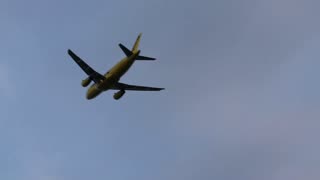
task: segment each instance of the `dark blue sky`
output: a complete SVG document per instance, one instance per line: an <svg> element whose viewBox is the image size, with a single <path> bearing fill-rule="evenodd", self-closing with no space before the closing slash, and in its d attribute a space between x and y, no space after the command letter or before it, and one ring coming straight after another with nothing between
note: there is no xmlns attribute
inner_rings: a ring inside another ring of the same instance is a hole
<svg viewBox="0 0 320 180"><path fill-rule="evenodd" d="M309 0L216 0L183 1L165 0L160 1L126 0L108 1L32 0L28 1L8 0L0 2L0 90L1 94L0 109L0 179L15 180L85 180L89 179L102 180L108 179L117 180L192 180L196 179L253 180L259 179L272 180L319 180L320 145L318 141L320 124L319 45L320 39L319 2ZM112 99L113 92L106 92L91 102L85 99L86 89L79 84L86 76L67 54L68 47L73 50L100 73L104 73L125 55L116 44L121 43L131 47L139 32L143 33L140 46L143 55L157 57L156 62L136 62L130 71L122 78L122 82L132 84L165 87L165 92L127 92L119 102Z"/></svg>

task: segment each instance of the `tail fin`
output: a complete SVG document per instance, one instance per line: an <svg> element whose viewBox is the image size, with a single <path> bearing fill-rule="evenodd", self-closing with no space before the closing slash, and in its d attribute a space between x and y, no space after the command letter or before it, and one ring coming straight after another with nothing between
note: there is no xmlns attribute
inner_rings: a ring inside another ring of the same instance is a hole
<svg viewBox="0 0 320 180"><path fill-rule="evenodd" d="M133 46L131 51L126 47L120 43L119 45L122 50L126 55L128 57L132 55L134 53L138 52L139 50L139 45L142 33L140 33L137 38ZM145 56L139 56L141 55L137 56L135 60L156 60L156 58L149 57Z"/></svg>
<svg viewBox="0 0 320 180"><path fill-rule="evenodd" d="M139 50L139 46L142 33L140 33L137 38L132 48L132 52L135 52Z"/></svg>

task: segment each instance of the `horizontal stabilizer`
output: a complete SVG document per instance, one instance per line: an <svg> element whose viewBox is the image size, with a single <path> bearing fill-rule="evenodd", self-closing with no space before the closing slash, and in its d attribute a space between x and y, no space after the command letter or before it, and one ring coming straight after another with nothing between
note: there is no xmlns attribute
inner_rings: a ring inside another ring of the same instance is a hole
<svg viewBox="0 0 320 180"><path fill-rule="evenodd" d="M130 50L120 43L119 45L122 50L126 55L128 57L132 55L133 54Z"/></svg>
<svg viewBox="0 0 320 180"><path fill-rule="evenodd" d="M143 86L131 85L123 83L121 83L119 82L115 84L113 88L110 89L119 90L124 90L139 91L159 91L164 90L164 88L150 87Z"/></svg>
<svg viewBox="0 0 320 180"><path fill-rule="evenodd" d="M137 56L136 60L156 60L156 58L149 57L143 56Z"/></svg>

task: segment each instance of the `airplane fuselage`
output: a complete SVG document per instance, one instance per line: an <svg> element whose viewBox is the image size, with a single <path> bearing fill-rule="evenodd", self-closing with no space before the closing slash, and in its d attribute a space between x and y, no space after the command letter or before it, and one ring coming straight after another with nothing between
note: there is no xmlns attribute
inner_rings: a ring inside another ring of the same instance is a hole
<svg viewBox="0 0 320 180"><path fill-rule="evenodd" d="M96 97L101 93L104 91L106 91L113 87L115 83L117 83L120 79L130 68L133 64L140 51L136 51L138 52L133 52L133 54L131 56L123 58L123 59L111 68L108 72L104 74L105 79L98 83L94 83L94 84L90 86L87 92L86 97L88 99L92 99Z"/></svg>
<svg viewBox="0 0 320 180"><path fill-rule="evenodd" d="M156 58L145 56L140 55L139 44L141 36L141 32L137 38L133 45L132 49L129 49L120 43L118 44L121 49L126 56L116 64L108 71L104 74L101 74L96 71L70 49L68 49L68 53L75 63L86 73L87 77L86 79L83 79L81 83L82 87L87 87L91 82L95 83L89 87L86 94L86 97L88 100L96 97L103 92L109 90L116 90L119 92L114 93L113 98L118 101L125 93L127 91L160 91L164 89L164 88L153 87L134 85L127 84L122 82L119 82L121 77L128 71L136 60L151 61L156 60Z"/></svg>

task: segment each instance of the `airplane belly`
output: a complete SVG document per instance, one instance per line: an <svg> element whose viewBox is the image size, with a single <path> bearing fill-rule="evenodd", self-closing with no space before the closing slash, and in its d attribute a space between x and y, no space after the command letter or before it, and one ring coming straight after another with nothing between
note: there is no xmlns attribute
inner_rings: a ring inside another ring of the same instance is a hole
<svg viewBox="0 0 320 180"><path fill-rule="evenodd" d="M123 60L119 63L113 68L112 69L110 72L111 75L112 73L112 77L113 75L115 79L119 80L129 69L132 65L133 63L132 59L127 59Z"/></svg>
<svg viewBox="0 0 320 180"><path fill-rule="evenodd" d="M113 87L115 83L117 83L119 81L119 77L118 79L117 76L112 75L114 74L108 73L105 77L107 78L104 81L97 85L97 88L101 90L102 91L106 91L112 87Z"/></svg>
<svg viewBox="0 0 320 180"><path fill-rule="evenodd" d="M127 72L132 65L134 63L129 63L123 66L123 67L119 69L118 76L120 80L120 76L121 78L126 72L127 74Z"/></svg>

